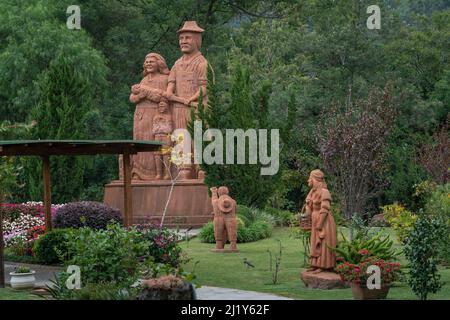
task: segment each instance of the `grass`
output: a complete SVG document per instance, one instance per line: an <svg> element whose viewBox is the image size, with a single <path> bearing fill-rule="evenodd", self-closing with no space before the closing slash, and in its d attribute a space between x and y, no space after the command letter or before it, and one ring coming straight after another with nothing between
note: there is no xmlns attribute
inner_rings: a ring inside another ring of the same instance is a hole
<svg viewBox="0 0 450 320"><path fill-rule="evenodd" d="M200 261L195 267L195 273L201 285L231 288L269 293L296 299L353 299L351 289L322 290L306 288L300 278L300 273L304 270L302 253L303 249L301 240L292 238L288 228L275 228L271 238L244 244L238 244L239 253L230 254L217 254L210 251L215 245L202 243L196 238L182 243L182 247L192 260L184 266L187 271L193 271L195 261ZM277 284L272 284L272 273L269 269L269 255L267 250L271 251L273 257L278 254L279 246L277 239L281 241L283 249L282 253L281 268ZM450 268L440 268L441 280L445 283L438 293L429 295L429 299L450 299ZM406 283L398 283L390 289L388 299L417 299ZM251 262L256 268L247 268L244 263L244 258ZM395 236L391 229L386 230L394 240ZM405 258L399 257L402 265L406 264Z"/></svg>
<svg viewBox="0 0 450 320"><path fill-rule="evenodd" d="M38 296L31 294L31 291L25 290L15 290L11 288L7 287L5 288L0 288L0 300L37 300L41 299Z"/></svg>

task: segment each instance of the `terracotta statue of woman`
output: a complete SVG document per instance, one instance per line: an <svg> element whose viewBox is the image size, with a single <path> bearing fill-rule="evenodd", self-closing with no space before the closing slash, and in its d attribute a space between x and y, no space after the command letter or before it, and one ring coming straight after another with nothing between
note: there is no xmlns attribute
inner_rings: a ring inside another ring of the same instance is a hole
<svg viewBox="0 0 450 320"><path fill-rule="evenodd" d="M318 273L324 270L333 269L335 266L336 259L335 252L331 249L336 247L336 227L333 216L330 211L331 205L331 195L324 180L324 175L322 171L313 169L308 180L308 184L311 189L306 199L306 212L311 214L311 232L310 255L310 262L311 268L307 270L314 273Z"/></svg>
<svg viewBox="0 0 450 320"><path fill-rule="evenodd" d="M132 86L131 90L130 101L136 105L134 119L133 140L154 140L153 119L158 113L158 105L165 104L168 108L168 101L162 94L167 90L169 70L165 60L162 56L156 53L149 53L145 58L143 69L143 73L144 77L140 83ZM140 153L133 157L133 162L132 177L136 180L152 180L156 178L156 167L154 154L148 153Z"/></svg>

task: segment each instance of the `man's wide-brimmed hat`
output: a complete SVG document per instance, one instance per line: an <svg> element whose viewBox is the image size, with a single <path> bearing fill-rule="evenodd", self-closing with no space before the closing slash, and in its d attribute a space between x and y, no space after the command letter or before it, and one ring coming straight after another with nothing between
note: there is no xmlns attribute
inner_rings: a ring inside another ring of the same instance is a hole
<svg viewBox="0 0 450 320"><path fill-rule="evenodd" d="M227 195L224 195L220 197L218 201L218 209L223 213L230 213L233 209L233 202L232 198Z"/></svg>
<svg viewBox="0 0 450 320"><path fill-rule="evenodd" d="M204 29L203 29L198 26L196 21L185 21L185 22L182 28L177 31L178 34L184 32L190 32L203 33L204 31Z"/></svg>

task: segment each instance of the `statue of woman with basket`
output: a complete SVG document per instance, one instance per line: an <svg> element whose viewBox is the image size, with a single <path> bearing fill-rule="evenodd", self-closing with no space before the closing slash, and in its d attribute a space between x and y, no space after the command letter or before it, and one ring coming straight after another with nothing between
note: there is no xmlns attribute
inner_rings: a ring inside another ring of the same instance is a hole
<svg viewBox="0 0 450 320"><path fill-rule="evenodd" d="M305 201L300 217L300 228L304 230L311 230L310 253L310 264L311 268L307 270L316 273L326 270L333 269L335 265L336 259L335 253L332 248L336 247L337 240L336 233L336 226L331 211L331 195L324 180L324 175L322 171L313 169L308 180L308 184L311 189Z"/></svg>

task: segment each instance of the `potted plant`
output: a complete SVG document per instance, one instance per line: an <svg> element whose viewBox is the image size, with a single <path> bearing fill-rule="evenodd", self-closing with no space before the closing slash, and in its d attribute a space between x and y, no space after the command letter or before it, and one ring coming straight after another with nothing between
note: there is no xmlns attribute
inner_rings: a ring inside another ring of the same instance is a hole
<svg viewBox="0 0 450 320"><path fill-rule="evenodd" d="M352 240L348 240L342 233L342 241L340 241L335 249L337 256L337 265L335 270L340 276L342 281L350 285L355 299L382 299L386 298L392 282L398 280L401 274L400 269L400 264L396 262L392 262L401 252L393 248L393 242L388 235L385 235L380 231L373 233L370 228L360 227L355 229L355 234ZM380 277L381 289L371 289L367 288L367 280L375 271L367 269L371 266L377 266L380 270Z"/></svg>
<svg viewBox="0 0 450 320"><path fill-rule="evenodd" d="M34 275L35 271L30 269L29 267L23 266L19 266L17 267L16 267L14 272L10 272L11 279L10 283L12 288L15 289L30 289L34 288L34 285L36 280Z"/></svg>
<svg viewBox="0 0 450 320"><path fill-rule="evenodd" d="M336 271L344 282L349 283L352 289L353 296L355 300L381 299L385 299L387 296L392 282L399 280L401 272L400 269L400 263L396 262L388 262L381 259L369 258L360 262L361 263L354 264L347 262L342 263L337 266ZM373 274L373 271L368 271L369 266L377 266L380 270L380 289L375 288L369 289L367 285L368 278Z"/></svg>

